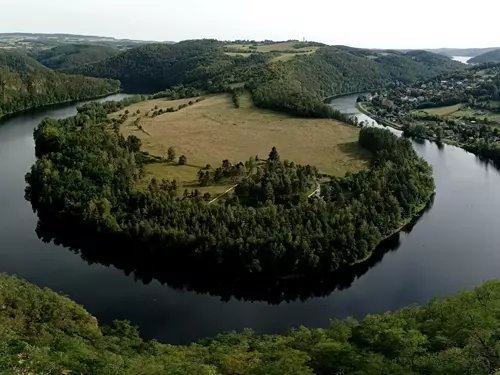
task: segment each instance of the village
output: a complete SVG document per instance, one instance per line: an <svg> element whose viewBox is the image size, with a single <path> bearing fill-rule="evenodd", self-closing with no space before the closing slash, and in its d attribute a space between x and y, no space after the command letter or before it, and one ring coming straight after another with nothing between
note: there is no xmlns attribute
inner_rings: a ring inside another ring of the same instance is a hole
<svg viewBox="0 0 500 375"><path fill-rule="evenodd" d="M471 69L435 79L410 85L406 85L398 82L383 90L363 95L358 98L358 105L377 119L388 125L397 124L398 128L403 129L407 135L458 144L467 144L482 140L490 142L500 142L500 89L500 66L486 69Z"/></svg>

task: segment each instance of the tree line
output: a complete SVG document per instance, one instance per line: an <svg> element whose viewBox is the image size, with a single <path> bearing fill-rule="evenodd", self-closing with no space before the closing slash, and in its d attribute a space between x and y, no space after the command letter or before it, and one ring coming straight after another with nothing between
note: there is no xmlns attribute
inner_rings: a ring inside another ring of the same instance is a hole
<svg viewBox="0 0 500 375"><path fill-rule="evenodd" d="M500 280L489 281L474 289L461 292L454 296L433 300L422 306L407 307L392 313L369 315L360 320L349 318L341 320L332 319L326 328L297 327L284 334L261 335L247 329L239 333L225 333L187 345L170 345L141 339L138 329L126 321L115 321L109 326L100 326L94 317L74 302L48 289L42 289L15 277L0 276L0 340L0 370L10 374L45 374L154 375L159 374L200 375L313 375L350 374L354 375L377 374L397 375L410 374L454 374L497 375L500 370L500 349L498 343L500 300Z"/></svg>
<svg viewBox="0 0 500 375"><path fill-rule="evenodd" d="M201 199L182 196L169 181L157 181L144 190L135 189L134 185L141 176L141 153L136 151L137 144L126 139L117 130L111 131L110 120L96 121L95 115L88 115L84 106L76 117L61 120L45 119L35 131L37 161L26 178L28 184L26 195L35 210L64 218L94 235L111 236L117 241L136 245L133 250L138 256L147 258L156 264L174 265L187 269L202 267L206 270L279 276L330 272L362 259L384 238L396 230L428 202L434 190L432 171L428 164L416 155L409 142L383 130L368 128L361 129L359 142L373 152L373 167L368 171L348 175L343 179L335 179L323 189L322 199L301 199L313 182L314 168L270 163L267 171L240 193L242 200L208 205ZM285 203L285 198L294 196L298 199ZM276 156L270 156L271 163Z"/></svg>

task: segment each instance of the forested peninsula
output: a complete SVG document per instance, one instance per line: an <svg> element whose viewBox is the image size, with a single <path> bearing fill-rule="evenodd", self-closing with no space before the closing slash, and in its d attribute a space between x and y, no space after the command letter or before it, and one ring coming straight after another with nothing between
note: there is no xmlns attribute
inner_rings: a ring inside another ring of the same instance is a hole
<svg viewBox="0 0 500 375"><path fill-rule="evenodd" d="M408 307L395 312L368 316L363 319L331 320L328 329L295 328L282 335L260 335L248 329L240 333L225 333L188 345L169 345L141 339L138 330L125 321L116 321L110 326L100 326L95 318L74 302L47 289L42 289L14 277L0 276L0 372L19 375L30 374L47 374L152 375L161 374L246 375L271 375L389 374L466 374L485 375L498 374L500 367L500 353L497 336L500 326L498 315L500 311L500 281L490 281L472 290L438 300L433 300L423 306Z"/></svg>
<svg viewBox="0 0 500 375"><path fill-rule="evenodd" d="M109 79L99 79L77 75L70 75L57 72L45 67L33 59L24 54L13 51L1 50L0 55L0 117L29 109L48 105L99 97L115 93L120 90L120 82Z"/></svg>
<svg viewBox="0 0 500 375"><path fill-rule="evenodd" d="M327 273L366 258L380 241L398 229L425 207L434 190L431 167L416 154L408 140L398 138L388 131L374 128L361 128L358 143L373 153L370 170L332 179L322 185L320 197L306 198L319 173L313 166L303 166L281 159L277 150L273 149L268 158L260 163L250 160L243 165L249 177L237 187L234 199L208 205L198 194L184 195L175 180L152 180L146 189L137 189L136 185L148 156L140 151L141 144L133 135L125 139L119 131L119 120L108 118L108 114L144 98L132 97L120 102L94 103L79 108L77 116L61 120L45 119L35 131L37 162L27 176L26 196L40 217L49 216L72 223L90 236L100 236L104 239L112 238L118 246L125 244L123 251L131 251L139 258L164 267L193 271L199 269L243 275L255 274L274 277ZM233 167L229 167L222 173L232 173Z"/></svg>

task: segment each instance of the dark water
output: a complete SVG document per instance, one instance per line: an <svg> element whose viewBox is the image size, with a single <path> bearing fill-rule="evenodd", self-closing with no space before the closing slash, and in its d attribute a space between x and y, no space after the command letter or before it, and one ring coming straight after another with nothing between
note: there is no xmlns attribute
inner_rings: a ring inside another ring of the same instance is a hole
<svg viewBox="0 0 500 375"><path fill-rule="evenodd" d="M494 167L484 163L460 149L447 146L441 149L429 142L415 143L416 151L434 166L437 192L433 205L407 230L389 239L369 262L325 280L290 281L272 285L257 283L237 285L182 275L162 274L122 260L105 267L108 261L86 255L88 261L64 247L43 243L36 234L37 218L24 198L24 176L34 160L33 129L43 117L63 117L75 114L75 106L69 105L59 109L50 109L14 117L0 125L0 272L18 275L41 286L46 286L63 293L80 303L104 324L116 319L127 319L138 325L143 336L173 343L184 343L221 332L251 327L260 332L275 333L300 325L319 327L327 326L329 318L352 316L361 317L368 313L376 313L397 308L408 304L425 302L432 297L445 295L476 285L489 278L500 277L500 235L495 218L500 209L500 174ZM354 106L356 96L334 100L334 106L348 113L356 113Z"/></svg>

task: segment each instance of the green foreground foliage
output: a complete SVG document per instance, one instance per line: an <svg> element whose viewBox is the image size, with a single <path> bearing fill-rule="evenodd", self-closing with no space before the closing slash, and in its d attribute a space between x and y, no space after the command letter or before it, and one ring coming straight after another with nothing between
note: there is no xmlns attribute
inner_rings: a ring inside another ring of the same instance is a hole
<svg viewBox="0 0 500 375"><path fill-rule="evenodd" d="M118 92L120 88L119 82L107 79L101 79L65 74L50 70L27 56L16 52L0 51L0 117L21 111L46 105L93 98Z"/></svg>
<svg viewBox="0 0 500 375"><path fill-rule="evenodd" d="M116 321L109 327L100 327L95 319L76 303L47 289L43 290L18 278L0 275L0 373L20 375L59 375L63 374L122 375L196 374L203 375L312 375L350 374L355 375L377 374L396 375L428 374L439 375L480 375L495 374L500 368L500 346L498 337L500 330L500 281L490 281L477 288L440 300L436 299L421 307L407 307L393 313L370 315L359 321L354 319L332 320L326 329L296 328L283 335L260 335L248 329L240 333L226 333L188 345L170 345L141 339L136 328L123 321Z"/></svg>
<svg viewBox="0 0 500 375"><path fill-rule="evenodd" d="M279 154L274 149L264 168L249 162L234 169L237 174L250 176L237 190L236 198L220 204L207 205L199 195L183 196L177 181L152 181L147 189L136 189L135 185L142 173L143 154L137 151L140 145L132 136L125 140L118 130L117 120L107 120L106 115L120 104L93 104L79 108L78 116L61 120L45 119L35 131L37 161L26 178L28 183L26 195L40 216L50 215L71 223L89 235L112 239L121 252L129 251L165 268L173 267L194 270L198 267L206 271L233 273L242 275L257 274L275 277L297 274L327 273L365 258L379 242L399 228L427 204L434 190L431 167L416 154L408 140L401 139L383 129L361 128L359 143L374 153L372 169L348 176L342 179L333 179L323 187L321 199L307 199L307 193L314 191L316 168L279 161ZM207 182L217 177L208 175ZM231 172L232 167L220 173Z"/></svg>

